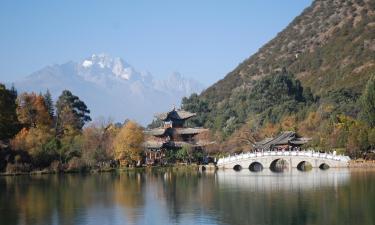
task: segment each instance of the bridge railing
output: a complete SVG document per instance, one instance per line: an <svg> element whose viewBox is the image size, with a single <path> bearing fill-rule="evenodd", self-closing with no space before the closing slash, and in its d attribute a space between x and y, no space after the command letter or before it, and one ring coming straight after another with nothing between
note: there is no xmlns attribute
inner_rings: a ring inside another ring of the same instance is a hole
<svg viewBox="0 0 375 225"><path fill-rule="evenodd" d="M223 164L236 161L247 159L251 159L259 157L276 156L300 156L318 158L323 159L327 159L346 162L350 160L348 156L332 154L333 153L322 153L309 150L311 151L272 151L254 152L250 152L232 155L218 159L217 164Z"/></svg>

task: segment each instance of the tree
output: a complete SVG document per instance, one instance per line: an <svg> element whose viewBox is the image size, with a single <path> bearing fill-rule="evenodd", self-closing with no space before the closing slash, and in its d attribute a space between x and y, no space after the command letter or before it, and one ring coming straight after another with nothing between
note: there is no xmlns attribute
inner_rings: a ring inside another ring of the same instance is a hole
<svg viewBox="0 0 375 225"><path fill-rule="evenodd" d="M42 95L37 95L34 93L22 93L17 99L17 113L19 121L27 128L32 128L41 127L48 128L52 125L52 121L48 113L48 110L46 104Z"/></svg>
<svg viewBox="0 0 375 225"><path fill-rule="evenodd" d="M360 102L361 100L362 110L362 116L365 121L372 127L375 127L375 75L373 75L369 80L361 97Z"/></svg>
<svg viewBox="0 0 375 225"><path fill-rule="evenodd" d="M143 150L144 135L143 130L138 124L132 121L129 121L122 127L120 131L117 135L114 140L114 147L115 159L120 161L121 165L132 165L139 164L142 156Z"/></svg>
<svg viewBox="0 0 375 225"><path fill-rule="evenodd" d="M182 146L183 147L179 149L176 153L176 158L184 162L190 162L192 157L192 150L191 146L190 146L186 144Z"/></svg>
<svg viewBox="0 0 375 225"><path fill-rule="evenodd" d="M13 87L10 91L4 85L0 83L0 140L2 140L11 138L18 132L19 128L19 124L16 112L16 103L17 93Z"/></svg>
<svg viewBox="0 0 375 225"><path fill-rule="evenodd" d="M14 150L20 150L27 151L31 157L33 162L34 166L39 168L43 168L47 166L52 162L56 155L57 143L52 139L54 138L51 133L39 128L23 128L15 137L11 142L11 145Z"/></svg>
<svg viewBox="0 0 375 225"><path fill-rule="evenodd" d="M19 121L21 122L24 127L36 127L36 115L37 113L35 107L35 100L36 96L35 93L27 94L29 93L22 93L17 99L17 113Z"/></svg>
<svg viewBox="0 0 375 225"><path fill-rule="evenodd" d="M87 165L91 166L97 163L97 162L101 162L105 161L109 159L113 156L112 144L113 138L113 133L110 129L106 129L111 125L105 124L101 124L97 122L92 124L84 129L82 135L83 140L82 151L81 157L85 161Z"/></svg>
<svg viewBox="0 0 375 225"><path fill-rule="evenodd" d="M226 147L228 147L232 146L232 148L231 152L240 152L252 150L254 149L254 146L259 137L258 133L255 130L250 123L245 123L241 128L234 132L230 138L231 139L227 141Z"/></svg>
<svg viewBox="0 0 375 225"><path fill-rule="evenodd" d="M52 97L50 92L47 88L47 92L45 93L43 97L44 97L44 101L49 114L51 118L51 120L54 116L54 107Z"/></svg>
<svg viewBox="0 0 375 225"><path fill-rule="evenodd" d="M76 132L80 132L85 123L91 121L91 119L89 115L90 111L87 107L86 104L68 90L64 90L57 100L56 104L57 134L60 135L67 133L66 131L69 130L74 133Z"/></svg>
<svg viewBox="0 0 375 225"><path fill-rule="evenodd" d="M372 129L368 131L368 138L370 149L375 150L375 128L372 128Z"/></svg>
<svg viewBox="0 0 375 225"><path fill-rule="evenodd" d="M33 165L39 168L47 167L56 157L59 147L60 142L54 136L52 130L52 119L48 111L48 108L44 98L41 94L38 95L34 93L22 93L17 99L17 112L18 118L24 127L15 137L11 142L13 149L27 151L32 158Z"/></svg>

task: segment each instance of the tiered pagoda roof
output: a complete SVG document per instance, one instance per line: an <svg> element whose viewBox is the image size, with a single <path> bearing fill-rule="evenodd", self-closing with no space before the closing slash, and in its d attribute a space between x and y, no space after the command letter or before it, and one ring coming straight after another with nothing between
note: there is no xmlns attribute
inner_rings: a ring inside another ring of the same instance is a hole
<svg viewBox="0 0 375 225"><path fill-rule="evenodd" d="M192 128L184 127L184 122L185 120L195 116L197 114L181 110L176 110L175 108L168 112L156 115L157 119L164 121L163 126L158 128L147 130L145 132L146 135L149 135L149 140L145 142L145 147L153 149L168 148L179 148L185 145L194 146L202 146L202 144L192 138L196 135L203 132L207 131L209 130L199 127Z"/></svg>

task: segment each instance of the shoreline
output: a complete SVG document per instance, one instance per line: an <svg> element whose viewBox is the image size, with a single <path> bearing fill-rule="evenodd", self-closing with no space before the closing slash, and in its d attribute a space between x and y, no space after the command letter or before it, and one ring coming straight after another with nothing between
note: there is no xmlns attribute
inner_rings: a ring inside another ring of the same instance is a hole
<svg viewBox="0 0 375 225"><path fill-rule="evenodd" d="M158 170L162 170L166 169L171 170L169 169L176 170L189 170L202 171L202 166L206 166L205 167L208 171L214 167L206 165L189 164L191 165L181 164L173 164L175 165L157 166L152 166L134 167L112 168L100 170L95 169L78 171L79 170L63 171L57 171L59 172L48 170L38 170L27 172L20 172L10 173L2 172L0 173L0 177L12 176L35 175L40 175L59 174L63 175L64 174L88 174L109 173L120 172L133 171L137 171Z"/></svg>
<svg viewBox="0 0 375 225"><path fill-rule="evenodd" d="M59 172L47 170L39 170L27 172L22 172L8 173L4 172L0 173L0 177L14 176L18 176L29 175L29 176L36 175L43 175L58 174L62 175L67 174L87 174L110 173L118 172L135 171L159 170L171 169L174 170L186 170L205 171L216 170L215 166L211 165L202 165L192 164L188 165L184 164L172 164L174 165L158 166L152 166L134 167L114 168L99 170L95 170L95 169L79 171L74 170L68 171L59 171ZM351 169L360 168L366 169L367 168L375 168L375 160L363 161L351 160L347 168Z"/></svg>
<svg viewBox="0 0 375 225"><path fill-rule="evenodd" d="M369 161L363 160L353 160L349 161L348 169L349 168L375 168L375 160L367 160Z"/></svg>

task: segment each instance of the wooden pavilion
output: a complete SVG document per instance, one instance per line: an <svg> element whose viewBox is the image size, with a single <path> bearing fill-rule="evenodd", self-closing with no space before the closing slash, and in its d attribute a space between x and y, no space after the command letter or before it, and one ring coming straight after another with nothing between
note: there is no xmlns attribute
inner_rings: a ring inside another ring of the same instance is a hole
<svg viewBox="0 0 375 225"><path fill-rule="evenodd" d="M193 128L185 127L185 121L195 116L197 114L181 110L176 110L175 108L168 112L156 115L156 118L163 122L161 127L145 131L146 137L145 147L146 161L147 164L164 163L164 159L167 151L171 151L181 149L185 145L189 146L193 150L202 150L202 146L206 145L195 138L198 134L209 130L199 127Z"/></svg>

